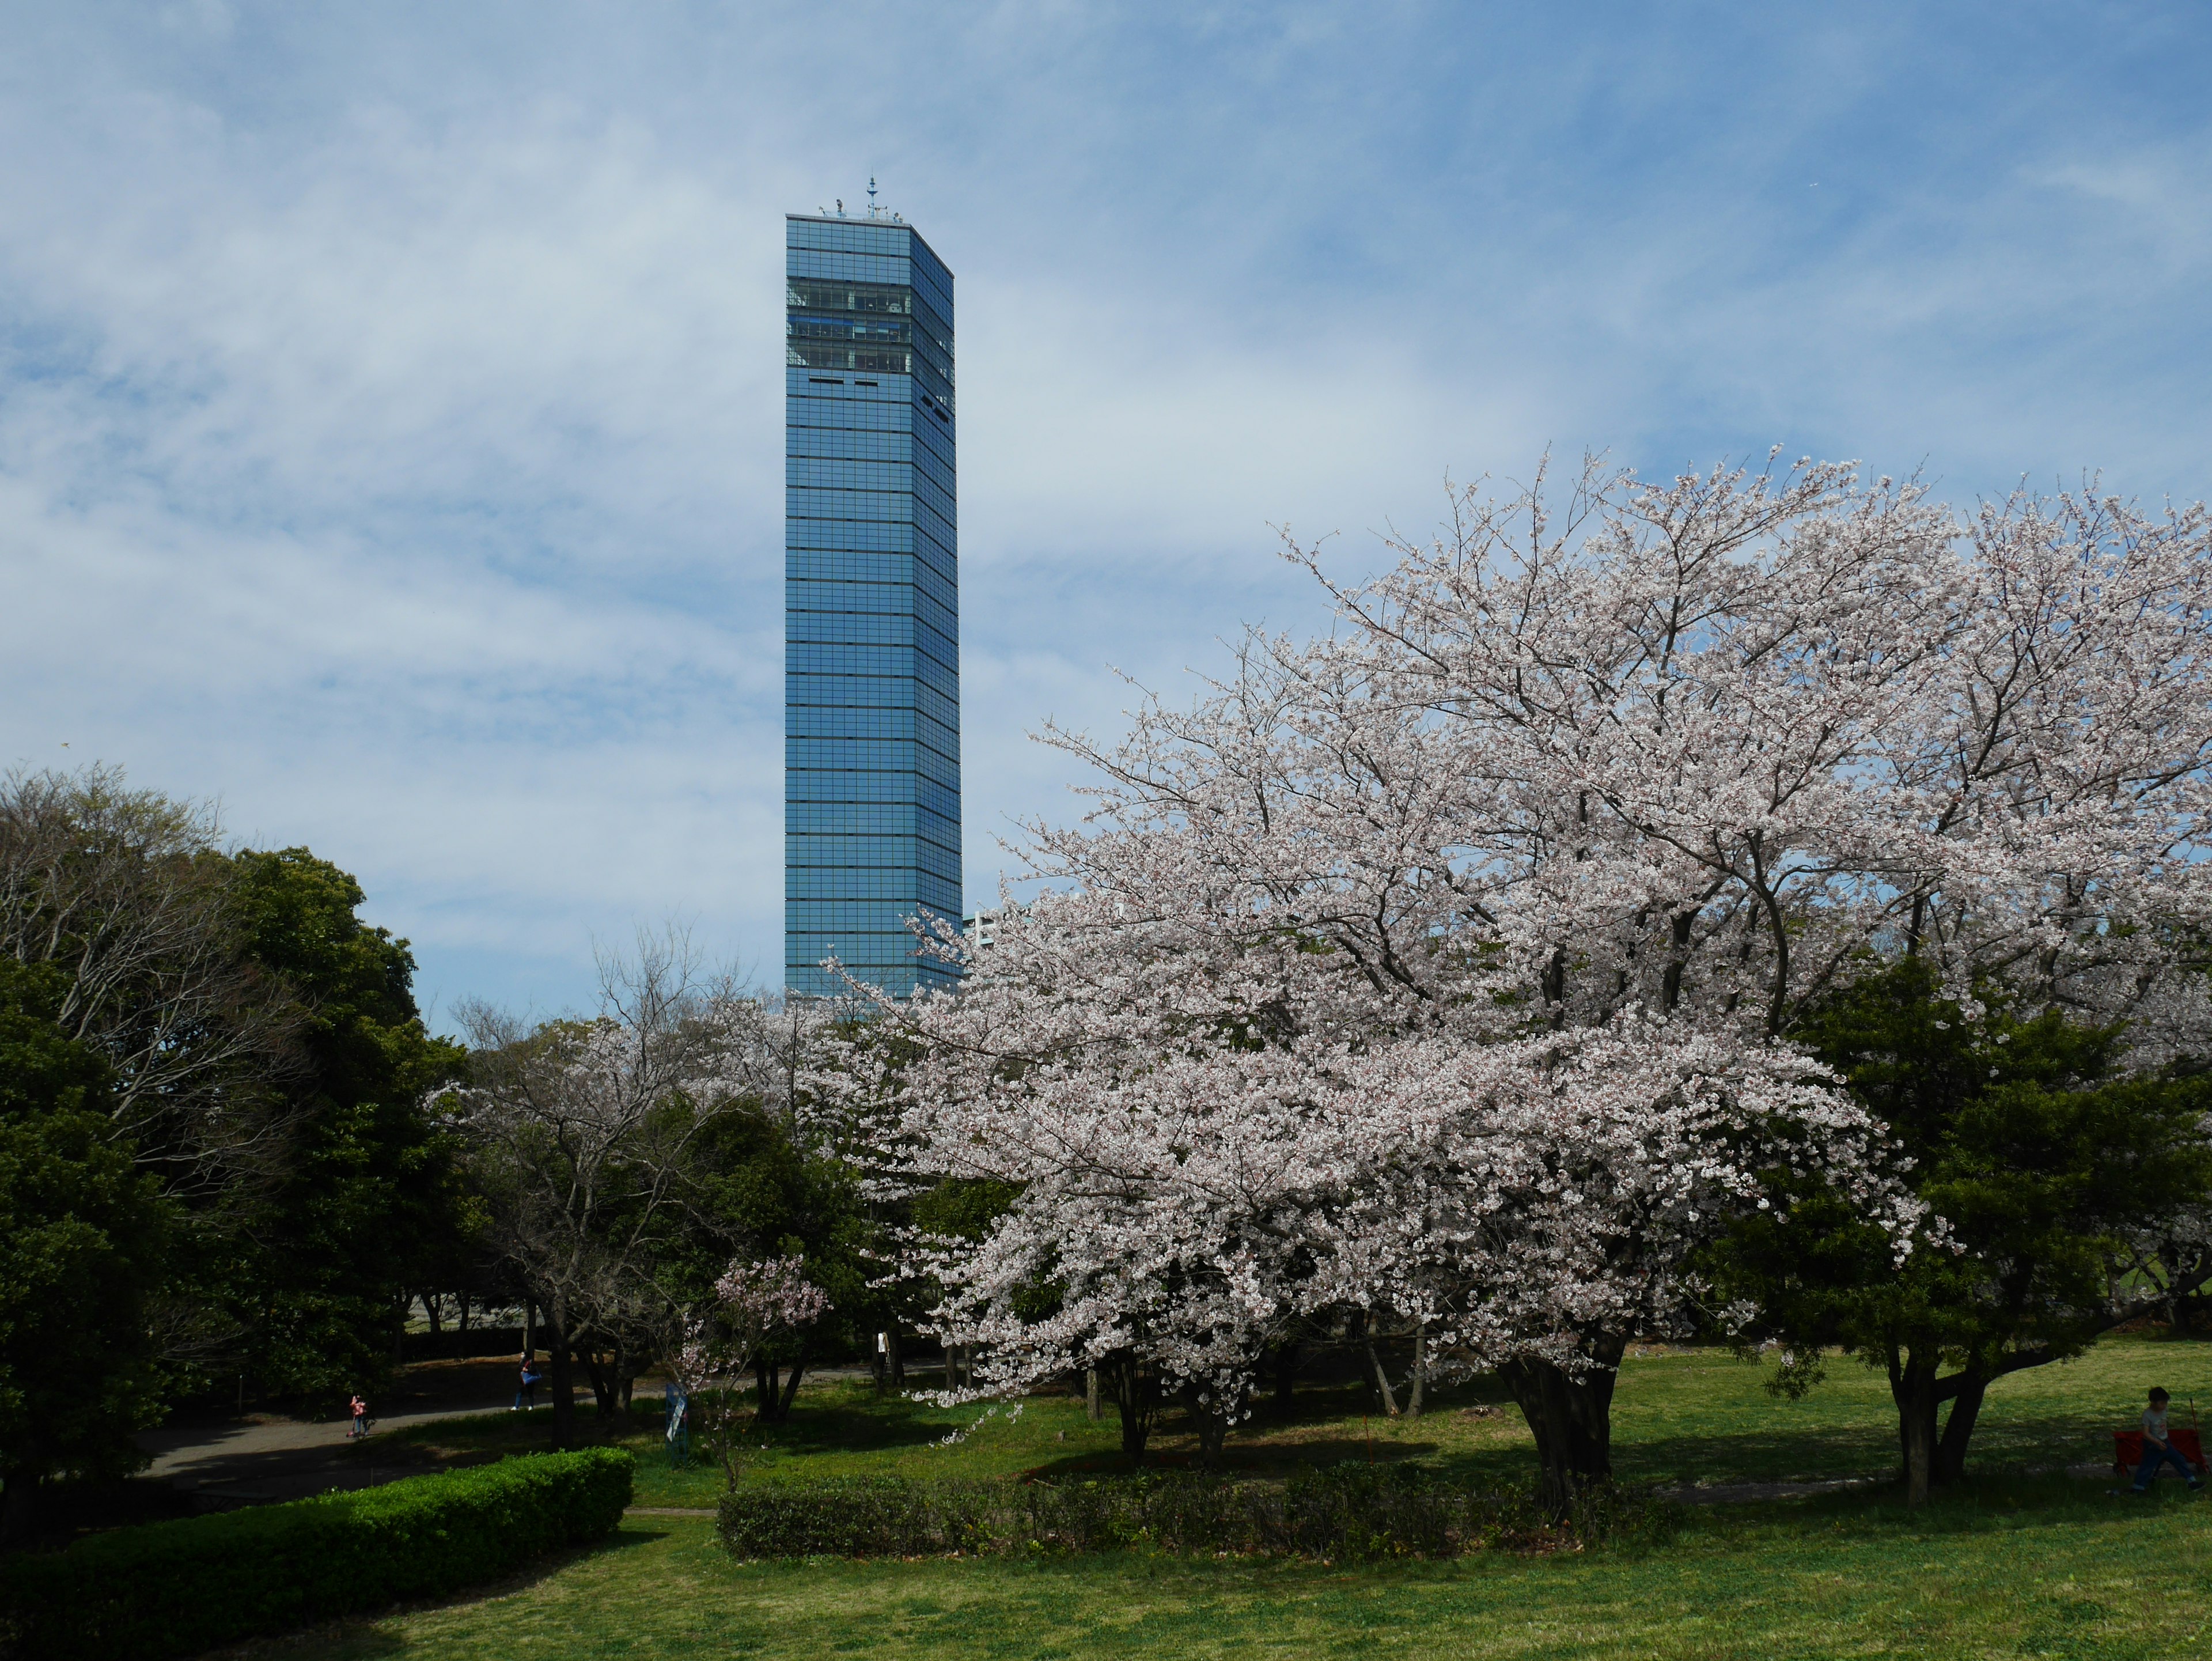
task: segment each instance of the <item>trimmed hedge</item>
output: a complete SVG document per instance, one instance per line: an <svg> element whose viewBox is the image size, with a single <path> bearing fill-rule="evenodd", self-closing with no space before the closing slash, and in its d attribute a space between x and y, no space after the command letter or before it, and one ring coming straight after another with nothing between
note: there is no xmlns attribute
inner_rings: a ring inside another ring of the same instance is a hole
<svg viewBox="0 0 2212 1661"><path fill-rule="evenodd" d="M86 1539L59 1553L0 1558L0 1653L17 1661L172 1657L408 1599L438 1596L499 1576L546 1552L611 1532L632 1497L634 1457L621 1449L527 1457L310 1500L117 1530Z"/></svg>
<svg viewBox="0 0 2212 1661"><path fill-rule="evenodd" d="M739 1559L1148 1550L1189 1555L1286 1555L1346 1561L1394 1557L1446 1558L1480 1549L1539 1550L1658 1532L1665 1514L1654 1502L1611 1489L1590 1493L1564 1518L1547 1517L1527 1491L1488 1492L1466 1488L1419 1466L1350 1463L1295 1475L1279 1487L1189 1473L1011 1483L875 1477L757 1482L723 1495L718 1511L720 1536Z"/></svg>

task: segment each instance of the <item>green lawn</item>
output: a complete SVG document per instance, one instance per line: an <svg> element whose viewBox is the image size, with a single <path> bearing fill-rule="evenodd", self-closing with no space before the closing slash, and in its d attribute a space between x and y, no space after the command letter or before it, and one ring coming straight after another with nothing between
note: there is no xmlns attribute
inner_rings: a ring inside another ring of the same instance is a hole
<svg viewBox="0 0 2212 1661"><path fill-rule="evenodd" d="M1972 1488L1909 1515L1885 1489L1748 1506L1685 1508L1678 1533L1661 1547L1370 1567L1142 1558L742 1565L730 1561L703 1521L635 1516L615 1542L471 1601L334 1628L241 1652L270 1661L375 1657L793 1657L1322 1656L1431 1652L1471 1657L2154 1657L2212 1654L2212 1508L2169 1482L2151 1500L2107 1497L2111 1481L2016 1473L2109 1457L2109 1429L2129 1421L2151 1382L2212 1405L2212 1344L2118 1339L2077 1363L2014 1376L1991 1391ZM1619 1388L1617 1461L1629 1481L1743 1481L1885 1473L1894 1457L1885 1385L1852 1364L1799 1404L1766 1397L1756 1367L1708 1354L1632 1357ZM1077 1401L1048 1397L948 1448L937 1439L978 1410L938 1411L835 1384L803 1394L807 1409L755 1457L754 1481L798 1472L867 1469L983 1475L1107 1457L1114 1425L1089 1426ZM1517 1416L1470 1416L1485 1393L1473 1389L1417 1422L1370 1422L1376 1457L1415 1457L1474 1474L1522 1475L1528 1447ZM1355 1397L1311 1391L1294 1422L1256 1425L1241 1456L1253 1468L1365 1454ZM544 1427L498 1419L424 1427L416 1439L459 1457L527 1441ZM641 1469L641 1505L711 1504L719 1478L671 1470L652 1452ZM1159 1445L1171 1455L1183 1445L1172 1424ZM624 1437L647 1447L649 1425Z"/></svg>
<svg viewBox="0 0 2212 1661"><path fill-rule="evenodd" d="M1886 1475L1897 1461L1894 1422L1885 1378L1853 1361L1833 1362L1829 1380L1798 1403L1774 1399L1761 1388L1766 1371L1718 1351L1631 1356L1618 1388L1613 1418L1617 1471L1628 1482L1755 1482ZM1018 1421L989 1418L957 1445L940 1445L947 1433L977 1422L981 1408L943 1409L898 1397L879 1399L866 1386L834 1381L804 1390L791 1424L768 1431L749 1457L749 1478L865 1472L987 1476L1116 1463L1119 1432L1112 1415L1093 1426L1074 1396L1042 1396L1027 1402ZM2109 1459L2112 1429L2132 1426L2151 1383L2174 1392L2178 1422L2185 1422L2192 1394L2212 1415L2212 1343L2114 1338L2080 1360L2018 1373L1993 1386L1977 1432L1972 1464L1984 1472L2014 1472ZM1510 1481L1528 1474L1533 1443L1517 1412L1497 1388L1476 1385L1449 1392L1420 1420L1360 1418L1360 1391L1301 1390L1297 1414L1287 1422L1265 1409L1229 1444L1231 1463L1259 1469L1367 1457L1416 1458L1480 1479ZM596 1439L620 1440L640 1452L639 1504L711 1506L723 1483L719 1469L672 1469L661 1449L657 1398L617 1430L582 1412L579 1422ZM387 1462L394 1439L446 1457L469 1457L549 1445L550 1413L529 1418L494 1415L412 1427L358 1451ZM1152 1444L1165 1459L1188 1458L1196 1443L1172 1414ZM1478 1418L1467 1410L1489 1404L1504 1410Z"/></svg>

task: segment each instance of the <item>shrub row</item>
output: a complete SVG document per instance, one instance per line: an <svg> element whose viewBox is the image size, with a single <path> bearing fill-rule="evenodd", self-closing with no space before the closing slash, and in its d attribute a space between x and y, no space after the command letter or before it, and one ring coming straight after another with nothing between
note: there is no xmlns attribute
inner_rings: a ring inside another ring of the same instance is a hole
<svg viewBox="0 0 2212 1661"><path fill-rule="evenodd" d="M631 1499L634 1458L619 1449L525 1457L301 1501L117 1530L81 1541L63 1552L0 1559L0 1652L15 1661L171 1657L410 1598L434 1597L501 1575L543 1553L612 1531Z"/></svg>
<svg viewBox="0 0 2212 1661"><path fill-rule="evenodd" d="M1044 1553L1146 1549L1185 1555L1289 1555L1345 1561L1389 1557L1447 1558L1480 1549L1542 1549L1654 1532L1663 1524L1656 1503L1609 1488L1588 1494L1565 1518L1547 1517L1528 1491L1475 1491L1415 1466L1348 1463L1294 1476L1279 1487L1187 1473L1017 1483L914 1480L885 1476L756 1482L723 1496L718 1519L722 1540L738 1558L915 1556L966 1553Z"/></svg>

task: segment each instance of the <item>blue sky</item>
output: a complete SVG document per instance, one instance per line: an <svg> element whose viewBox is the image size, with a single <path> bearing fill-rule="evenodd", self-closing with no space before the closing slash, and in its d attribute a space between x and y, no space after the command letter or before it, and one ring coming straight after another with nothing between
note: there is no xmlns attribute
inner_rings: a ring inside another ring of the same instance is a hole
<svg viewBox="0 0 2212 1661"><path fill-rule="evenodd" d="M1379 529L1433 526L1446 476L1523 475L1547 446L1666 473L1771 445L1928 477L1953 501L2081 474L2145 497L2206 494L2212 220L2212 25L2201 6L734 5L76 4L0 7L0 764L123 764L139 784L219 800L239 837L311 847L361 876L373 916L415 940L426 1002L477 995L548 1013L588 1001L592 947L675 916L712 952L771 974L781 960L781 216L881 186L958 276L967 871L970 899L994 891L1012 818L1070 813L1068 764L1025 739L1047 716L1110 734L1131 696L1115 670L1168 691L1248 621L1304 630L1323 616L1270 526L1322 536L1347 574L1372 565Z"/></svg>

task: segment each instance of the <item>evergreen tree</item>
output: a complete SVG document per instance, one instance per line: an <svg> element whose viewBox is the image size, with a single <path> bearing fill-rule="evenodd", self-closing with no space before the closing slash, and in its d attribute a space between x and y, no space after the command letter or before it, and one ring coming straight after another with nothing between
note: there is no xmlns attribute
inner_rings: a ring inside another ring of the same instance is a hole
<svg viewBox="0 0 2212 1661"><path fill-rule="evenodd" d="M158 1419L161 1366L149 1332L149 1302L162 1281L173 1217L155 1177L137 1167L130 1145L114 1136L108 1098L116 1086L112 1068L95 1050L69 1039L54 1019L69 983L58 970L0 957L0 1537L17 1538L32 1526L40 1487L59 1475L119 1475L142 1462L131 1434Z"/></svg>

